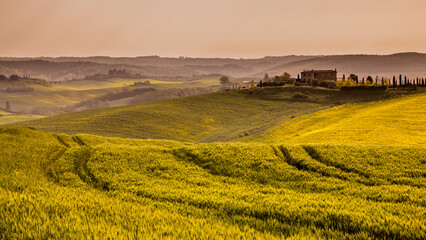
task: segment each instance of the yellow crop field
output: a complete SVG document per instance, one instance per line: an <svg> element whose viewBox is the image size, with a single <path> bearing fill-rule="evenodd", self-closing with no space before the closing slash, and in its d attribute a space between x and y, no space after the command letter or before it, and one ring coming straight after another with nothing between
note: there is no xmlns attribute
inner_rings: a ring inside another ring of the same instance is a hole
<svg viewBox="0 0 426 240"><path fill-rule="evenodd" d="M373 102L367 102L343 105L293 119L272 129L260 139L267 142L274 143L336 143L376 145L394 145L417 146L426 146L426 94L422 93Z"/></svg>
<svg viewBox="0 0 426 240"><path fill-rule="evenodd" d="M77 238L110 239L281 239L285 238L302 239L366 239L370 238L393 239L422 239L426 237L425 207L426 191L426 148L422 147L339 144L304 144L300 145L253 143L212 143L196 144L165 140L142 140L102 137L91 135L70 135L47 133L23 127L0 127L1 154L0 160L0 238L9 239L33 238L38 239L73 239Z"/></svg>
<svg viewBox="0 0 426 240"><path fill-rule="evenodd" d="M367 93L357 99L334 90L285 87L226 91L123 107L96 109L51 117L0 128L0 239L74 239L79 238L108 239L426 239L426 147L425 123L426 92L371 101L375 94ZM332 107L331 104L351 99L352 103ZM294 97L304 95L302 100Z"/></svg>

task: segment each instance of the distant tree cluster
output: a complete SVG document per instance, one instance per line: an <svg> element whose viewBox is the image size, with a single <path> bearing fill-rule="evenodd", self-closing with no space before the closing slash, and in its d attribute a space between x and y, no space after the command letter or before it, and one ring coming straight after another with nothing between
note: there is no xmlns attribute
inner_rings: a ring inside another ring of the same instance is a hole
<svg viewBox="0 0 426 240"><path fill-rule="evenodd" d="M108 71L108 74L102 74L100 73L92 75L89 75L84 78L86 80L105 80L113 78L118 78L135 79L139 79L143 78L143 76L139 74L135 73L136 74L129 73L124 69L115 69L115 68Z"/></svg>
<svg viewBox="0 0 426 240"><path fill-rule="evenodd" d="M230 83L230 81L228 77L226 76L221 76L219 80L222 85L226 85Z"/></svg>
<svg viewBox="0 0 426 240"><path fill-rule="evenodd" d="M422 87L426 87L426 83L424 78L420 78L418 77L414 79L410 79L405 76L403 77L401 73L397 79L395 75L391 80L384 77L379 78L379 75L374 78L371 76L363 77L361 81L358 80L358 75L352 74L346 79L343 77L342 81L337 81L338 87L346 89L349 87L354 88L364 89L367 87L370 89L376 88L379 89L394 88L409 87L413 88Z"/></svg>
<svg viewBox="0 0 426 240"><path fill-rule="evenodd" d="M291 79L291 75L287 72L285 72L281 75L277 75L272 78L270 78L268 74L265 74L263 80L260 80L259 84L257 84L258 87L275 86L283 86L286 84L290 84L294 83L295 79Z"/></svg>
<svg viewBox="0 0 426 240"><path fill-rule="evenodd" d="M403 81L402 74L400 74L398 80L397 80L395 76L393 76L392 81L389 85L389 87L394 88L409 87L413 88L422 87L426 87L426 79L424 78L420 78L418 77L414 79L410 79L406 77L408 76L404 76L404 80Z"/></svg>
<svg viewBox="0 0 426 240"><path fill-rule="evenodd" d="M1 82L10 81L17 81L21 79L21 78L20 76L19 76L15 74L11 75L8 77L2 74L0 74L0 80ZM24 78L26 77L22 77L23 78Z"/></svg>

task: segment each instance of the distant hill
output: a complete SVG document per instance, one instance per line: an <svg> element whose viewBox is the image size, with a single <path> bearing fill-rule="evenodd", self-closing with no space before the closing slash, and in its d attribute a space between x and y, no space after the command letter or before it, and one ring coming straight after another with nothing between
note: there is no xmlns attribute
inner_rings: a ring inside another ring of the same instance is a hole
<svg viewBox="0 0 426 240"><path fill-rule="evenodd" d="M342 77L342 73L347 76L352 73L358 74L361 78L370 75L374 77L376 76L385 77L399 76L399 74L406 75L411 78L418 77L426 77L426 54L414 53L397 53L399 54L385 55L352 55L330 56L322 56L288 63L266 70L269 75L272 76L288 72L295 76L305 69L337 69L338 73L338 77ZM253 75L259 77L263 75L265 71L263 71Z"/></svg>
<svg viewBox="0 0 426 240"><path fill-rule="evenodd" d="M155 56L150 57L123 58L101 57L87 57L83 58L73 57L49 58L45 57L39 58L0 58L0 74L9 75L14 74L27 75L52 81L61 80L81 79L88 75L103 74L114 68L119 69L124 69L130 73L146 76L167 77L173 77L177 76L190 77L202 75L218 74L236 77L244 77L276 66L294 61L312 58L309 56L295 56L273 57L267 57L259 59L234 59L212 58L162 58Z"/></svg>
<svg viewBox="0 0 426 240"><path fill-rule="evenodd" d="M426 54L418 53L399 53L390 55L345 55L323 56L293 56L267 57L256 59L203 58L190 58L186 57L174 58L165 58L156 56L138 57L67 57L52 58L48 57L34 58L0 58L0 74L10 75L12 74L27 75L52 81L59 80L81 79L88 75L105 74L111 69L124 69L130 73L144 76L167 77L189 77L213 74L227 75L233 77L251 77L262 78L266 72L269 76L280 75L285 72L289 72L294 77L305 69L337 69L339 78L344 74L356 73L361 77L373 76L386 77L405 75L411 78L416 77L426 77Z"/></svg>

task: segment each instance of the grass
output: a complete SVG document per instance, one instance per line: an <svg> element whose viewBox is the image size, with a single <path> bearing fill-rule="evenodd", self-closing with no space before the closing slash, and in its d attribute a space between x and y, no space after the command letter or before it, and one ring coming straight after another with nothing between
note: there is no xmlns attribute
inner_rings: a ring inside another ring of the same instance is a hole
<svg viewBox="0 0 426 240"><path fill-rule="evenodd" d="M327 104L317 101L295 101L291 98L293 89L282 88L281 92L288 95L286 100L285 95L274 96L276 89L262 89L262 94L250 90L244 91L225 91L202 95L160 101L137 105L114 108L105 108L66 114L24 123L23 125L33 126L41 130L71 134L86 133L107 136L133 138L150 138L197 142L227 141L262 131L287 120L292 116L296 116L314 112L325 108ZM327 93L334 93L333 91L319 92L317 97L325 97ZM263 99L264 96L277 97L277 99Z"/></svg>
<svg viewBox="0 0 426 240"><path fill-rule="evenodd" d="M384 100L351 104L334 107L329 109L300 117L273 128L262 136L257 140L273 143L335 143L360 144L395 145L420 146L426 146L426 93L403 96Z"/></svg>
<svg viewBox="0 0 426 240"><path fill-rule="evenodd" d="M108 108L77 112L23 123L21 125L31 126L41 130L71 134L85 133L111 137L167 139L174 140L196 142L235 141L261 133L273 127L281 124L293 118L322 110L336 104L370 99L381 97L370 92L362 94L343 93L339 91L315 88L297 87L285 87L283 88L270 88L223 91L209 94L160 101L137 105L114 108ZM306 97L301 99L293 97L298 94Z"/></svg>
<svg viewBox="0 0 426 240"><path fill-rule="evenodd" d="M44 116L35 115L25 114L13 114L11 115L6 115L0 116L0 125L4 125L14 123L31 120L43 118Z"/></svg>
<svg viewBox="0 0 426 240"><path fill-rule="evenodd" d="M426 235L425 215L426 149L422 147L396 147L316 144L293 145L253 143L216 143L194 144L163 140L140 140L81 135L74 136L53 134L20 127L1 127L0 139L3 144L0 160L0 236L5 239L16 238L71 238L160 239L164 238L177 239L270 239L279 238L310 239L314 238L353 239L381 238L386 239L424 239Z"/></svg>
<svg viewBox="0 0 426 240"><path fill-rule="evenodd" d="M195 81L170 81L150 79L130 79L114 78L103 81L87 80L65 82L58 84L52 84L51 87L46 87L36 84L30 84L27 86L34 88L34 91L25 93L4 93L0 94L0 104L9 101L13 111L26 114L33 113L42 113L49 116L58 114L60 108L68 106L112 92L116 92L128 89L142 88L146 87L159 89L180 88L187 88L208 87L219 84L218 79L210 78L202 79ZM150 81L152 85L144 86L132 87L133 83L139 81Z"/></svg>
<svg viewBox="0 0 426 240"><path fill-rule="evenodd" d="M399 95L392 90L379 96L370 92L358 92L353 95L332 90L297 87L284 87L227 91L124 107L91 110L19 123L27 127L8 126L0 127L0 239L72 239L77 238L112 239L426 239L426 176L425 93L382 99L385 95Z"/></svg>

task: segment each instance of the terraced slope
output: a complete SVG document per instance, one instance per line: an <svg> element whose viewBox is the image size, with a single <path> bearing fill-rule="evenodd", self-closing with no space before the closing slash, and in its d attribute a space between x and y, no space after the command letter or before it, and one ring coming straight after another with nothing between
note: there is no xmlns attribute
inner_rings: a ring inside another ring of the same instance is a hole
<svg viewBox="0 0 426 240"><path fill-rule="evenodd" d="M259 143L222 143L194 144L160 140L136 140L85 135L70 136L47 133L20 127L1 127L0 132L1 151L0 162L0 238L73 239L77 238L152 239L170 238L175 239L278 239L283 238L366 239L370 238L389 239L426 239L426 147L337 145L317 144L289 145L285 144L271 145Z"/></svg>
<svg viewBox="0 0 426 240"><path fill-rule="evenodd" d="M426 146L426 93L398 97L386 100L345 105L340 106L296 118L283 124L273 128L256 140L272 143L313 143L360 144L422 146Z"/></svg>

